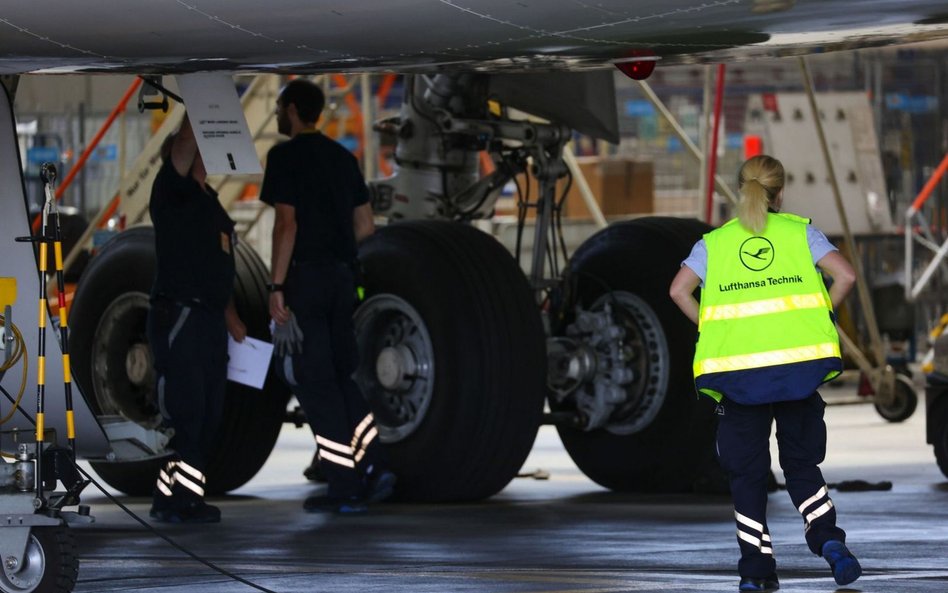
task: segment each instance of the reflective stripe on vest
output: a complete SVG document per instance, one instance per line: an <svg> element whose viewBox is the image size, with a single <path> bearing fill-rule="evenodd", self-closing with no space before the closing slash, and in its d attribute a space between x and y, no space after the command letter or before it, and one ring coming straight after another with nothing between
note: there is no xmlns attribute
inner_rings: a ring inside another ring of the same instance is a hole
<svg viewBox="0 0 948 593"><path fill-rule="evenodd" d="M828 308L828 302L822 293L800 295L792 295L743 303L709 306L703 309L701 317L702 322L741 318L777 313L794 310L819 308L824 310Z"/></svg>
<svg viewBox="0 0 948 593"><path fill-rule="evenodd" d="M815 345L756 353L706 359L702 361L695 361L694 372L696 376L704 374L733 371L770 366L790 364L812 360L841 356L839 344L830 342Z"/></svg>

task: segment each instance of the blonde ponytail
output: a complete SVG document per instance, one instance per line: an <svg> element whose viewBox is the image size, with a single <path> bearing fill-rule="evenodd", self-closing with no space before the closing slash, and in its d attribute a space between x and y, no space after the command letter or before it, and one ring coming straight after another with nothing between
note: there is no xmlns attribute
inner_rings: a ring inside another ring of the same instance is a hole
<svg viewBox="0 0 948 593"><path fill-rule="evenodd" d="M756 234L761 234L766 227L768 208L772 207L784 184L784 170L782 164L777 160L766 155L759 155L745 161L740 170L738 178L739 190L741 198L737 207L737 215L741 225L746 229Z"/></svg>

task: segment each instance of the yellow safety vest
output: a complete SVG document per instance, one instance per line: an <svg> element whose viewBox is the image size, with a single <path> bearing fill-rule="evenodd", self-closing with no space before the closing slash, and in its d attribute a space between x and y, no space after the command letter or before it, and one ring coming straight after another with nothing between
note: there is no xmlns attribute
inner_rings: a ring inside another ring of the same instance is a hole
<svg viewBox="0 0 948 593"><path fill-rule="evenodd" d="M813 393L820 384L833 378L841 372L839 339L832 316L832 305L821 275L813 263L806 236L807 219L790 214L770 213L764 234L756 235L744 229L735 218L704 236L708 257L707 271L699 307L699 335L694 362L694 374L697 390L719 401L724 396L740 403L753 404L802 399Z"/></svg>

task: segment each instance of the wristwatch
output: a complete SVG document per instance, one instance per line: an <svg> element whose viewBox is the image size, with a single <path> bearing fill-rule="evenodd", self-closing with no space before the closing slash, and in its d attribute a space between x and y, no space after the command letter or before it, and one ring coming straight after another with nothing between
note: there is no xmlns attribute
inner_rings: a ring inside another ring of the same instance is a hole
<svg viewBox="0 0 948 593"><path fill-rule="evenodd" d="M283 292L283 284L267 283L266 287L269 293L277 292Z"/></svg>

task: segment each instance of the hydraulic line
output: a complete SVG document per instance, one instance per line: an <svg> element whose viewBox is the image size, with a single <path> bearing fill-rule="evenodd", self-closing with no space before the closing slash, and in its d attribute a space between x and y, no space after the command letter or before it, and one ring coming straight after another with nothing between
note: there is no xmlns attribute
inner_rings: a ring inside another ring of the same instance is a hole
<svg viewBox="0 0 948 593"><path fill-rule="evenodd" d="M22 359L23 361L23 368L20 386L16 398L11 398L12 408L8 414L0 418L0 427L10 420L19 408L21 401L26 389L28 373L28 358L26 350L25 342L19 329L14 323L8 322L4 316L0 315L0 321L7 331L13 335L14 349L12 354L9 359L0 365L0 376L3 376L7 371L11 369Z"/></svg>

